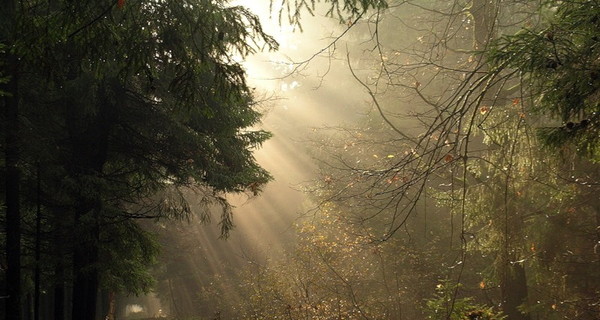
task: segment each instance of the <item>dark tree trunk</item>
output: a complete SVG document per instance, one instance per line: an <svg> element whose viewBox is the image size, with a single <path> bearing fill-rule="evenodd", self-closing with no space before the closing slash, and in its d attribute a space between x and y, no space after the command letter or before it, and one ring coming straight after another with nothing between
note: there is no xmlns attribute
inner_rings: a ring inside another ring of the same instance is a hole
<svg viewBox="0 0 600 320"><path fill-rule="evenodd" d="M52 313L52 306L53 296L52 292L42 292L40 296L40 300L39 301L40 305L39 308L39 315L40 319L45 320L55 320Z"/></svg>
<svg viewBox="0 0 600 320"><path fill-rule="evenodd" d="M56 260L53 271L54 275L53 302L53 313L54 317L50 319L59 320L64 320L65 318L65 259L64 255L66 254L65 245L66 240L64 233L64 213L58 210L54 210L53 215L54 222L53 225L54 230L53 231L53 253Z"/></svg>
<svg viewBox="0 0 600 320"><path fill-rule="evenodd" d="M8 66L10 79L8 83L0 88L9 94L4 97L4 108L6 120L5 135L5 164L6 168L5 185L5 196L6 218L5 222L6 244L6 260L7 264L6 279L6 293L8 297L6 303L6 320L22 320L21 285L21 226L20 203L20 171L18 166L19 154L19 110L18 77L19 66L16 57L11 54L6 54L3 58L3 62ZM15 33L14 28L6 25L14 22L15 12L15 1L8 1L2 4L3 8L0 15L0 20L4 20L1 31ZM9 34L12 38L16 34Z"/></svg>
<svg viewBox="0 0 600 320"><path fill-rule="evenodd" d="M57 278L57 282L54 286L54 308L53 312L54 316L54 320L65 320L65 292L63 271L62 266L55 269L55 275Z"/></svg>
<svg viewBox="0 0 600 320"><path fill-rule="evenodd" d="M21 287L20 283L21 279L21 227L20 204L19 188L20 180L20 172L17 164L18 160L18 107L17 96L5 97L6 116L7 122L6 149L5 159L6 163L6 180L5 182L6 194L5 204L6 208L6 257L7 261L6 282L7 287L6 292L8 296L6 311L6 320L21 320ZM14 78L10 82L17 82ZM12 85L16 87L16 83Z"/></svg>
<svg viewBox="0 0 600 320"><path fill-rule="evenodd" d="M100 311L101 319L111 320L115 320L115 293L111 291L105 290L101 290L100 303L101 309Z"/></svg>
<svg viewBox="0 0 600 320"><path fill-rule="evenodd" d="M86 213L96 215L95 208L88 210L78 210L76 226L76 232L81 232L85 230L80 241L75 244L73 255L73 263L74 281L73 283L72 318L80 320L95 320L97 295L99 286L97 265L98 259L98 243L99 231L97 223L90 227L89 222L80 222Z"/></svg>
<svg viewBox="0 0 600 320"><path fill-rule="evenodd" d="M99 271L97 267L99 256L100 223L103 207L103 201L101 197L102 187L98 185L88 186L95 196L81 194L75 212L75 232L80 234L80 239L74 243L73 258L73 271L74 275L73 292L73 319L84 320L94 320L96 315L99 284ZM93 115L85 114L71 100L68 106L68 129L73 151L70 167L71 174L76 178L90 176L97 177L101 176L107 157L109 131L112 124L111 107L108 102L101 99L98 104L98 113ZM105 93L102 88L99 96L104 97Z"/></svg>
<svg viewBox="0 0 600 320"><path fill-rule="evenodd" d="M98 278L96 270L89 270L81 271L85 267L80 267L80 272L76 275L73 287L73 294L72 319L88 320L95 320L97 292L98 288ZM90 262L93 258L93 253L84 253L80 251L76 253L76 262L81 263Z"/></svg>
<svg viewBox="0 0 600 320"><path fill-rule="evenodd" d="M505 315L511 320L529 320L531 319L528 313L523 313L518 310L520 306L527 303L528 291L525 269L521 264L517 263L513 264L507 263L503 272L500 283L502 299L502 309Z"/></svg>
<svg viewBox="0 0 600 320"><path fill-rule="evenodd" d="M41 197L40 199L41 188L40 165L38 161L37 165L36 180L36 225L35 248L35 259L34 282L33 316L34 320L40 320L40 296L41 274L40 266L41 264Z"/></svg>

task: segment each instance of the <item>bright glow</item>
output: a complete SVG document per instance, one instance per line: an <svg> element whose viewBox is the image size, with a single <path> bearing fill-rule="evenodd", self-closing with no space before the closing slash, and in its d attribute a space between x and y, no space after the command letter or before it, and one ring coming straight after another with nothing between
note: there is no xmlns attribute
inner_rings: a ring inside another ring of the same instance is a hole
<svg viewBox="0 0 600 320"><path fill-rule="evenodd" d="M141 305L135 304L131 304L126 306L126 316L128 316L134 314L142 313L144 310L144 309Z"/></svg>
<svg viewBox="0 0 600 320"><path fill-rule="evenodd" d="M233 195L229 197L234 206L234 222L236 227L227 241L218 240L219 232L216 222L206 227L198 224L182 228L186 242L197 243L197 247L189 252L192 274L185 277L174 275L173 289L180 293L185 281L198 281L210 297L210 290L227 293L227 300L237 301L246 297L238 297L240 290L231 290L239 284L227 283L228 272L251 259L262 261L272 258L278 258L293 245L295 231L293 227L298 218L314 206L300 190L302 185L316 176L316 166L309 152L307 140L320 139L312 136L315 127L338 125L356 116L354 111L363 101L362 92L355 84L343 60L333 60L328 57L316 57L307 65L298 65L293 61L305 61L330 43L331 35L338 27L337 22L323 17L312 17L306 13L303 33L294 32L293 27L286 25L280 26L276 20L270 19L269 0L257 1L235 1L230 5L244 5L260 17L264 30L276 38L280 45L280 52L262 52L246 58L243 64L247 72L249 85L255 89L257 101L264 101L260 107L267 111L260 128L272 132L274 137L265 143L255 154L257 161L274 176L275 180L267 185L260 196L250 199L245 196ZM199 301L209 301L209 297L199 298L199 292L190 292L185 298L179 293L177 301L164 301L162 306L170 316L176 313L175 306L193 305ZM221 277L221 281L210 280ZM213 221L219 221L216 215Z"/></svg>
<svg viewBox="0 0 600 320"><path fill-rule="evenodd" d="M312 17L307 12L303 18L303 33L282 21L281 26L277 20L278 2L274 3L273 13L269 12L269 0L256 1L240 0L231 4L245 6L259 16L264 30L280 42L279 52L261 52L247 58L244 63L250 84L266 97L274 97L273 101L266 103L267 112L261 127L275 134L255 155L262 166L271 172L275 179L258 198L247 201L242 197L234 200L237 206L235 218L236 228L232 237L251 247L262 248L272 254L282 251L288 238L293 235L293 224L300 214L306 212L310 205L304 194L298 190L302 184L314 178L316 167L306 149L309 137L315 127L338 125L356 116L352 111L363 102L362 91L352 79L344 60L333 60L325 54L314 57L308 65L299 65L295 62L305 61L330 44L333 35L339 34L344 26L340 26L337 21L322 17Z"/></svg>

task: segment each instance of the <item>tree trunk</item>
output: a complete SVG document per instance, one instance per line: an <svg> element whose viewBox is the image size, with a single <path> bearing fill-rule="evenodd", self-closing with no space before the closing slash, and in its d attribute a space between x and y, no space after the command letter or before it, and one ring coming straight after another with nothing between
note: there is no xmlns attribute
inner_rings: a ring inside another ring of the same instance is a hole
<svg viewBox="0 0 600 320"><path fill-rule="evenodd" d="M6 194L5 204L6 208L6 257L7 261L6 282L7 287L6 290L8 297L6 309L6 320L21 320L21 314L21 234L20 198L19 194L20 172L17 164L18 160L18 143L17 139L18 133L18 107L17 96L5 97L7 113L7 118L6 152L5 156L6 166L6 180L5 182ZM14 78L10 82L17 82Z"/></svg>
<svg viewBox="0 0 600 320"><path fill-rule="evenodd" d="M6 320L22 320L21 287L21 226L20 203L20 171L18 166L19 154L19 110L18 77L19 66L17 58L11 54L6 54L2 62L8 66L10 79L8 83L0 87L1 90L9 93L4 98L4 104L6 120L5 135L5 164L6 168L5 185L5 196L6 218L5 222L6 244L6 261L7 265L6 278L6 293L8 297L6 303ZM14 1L8 1L4 3L0 19L6 19L2 26L4 27L9 23L14 22L15 12ZM14 34L9 34L9 37L14 37ZM9 31L3 28L4 32Z"/></svg>
<svg viewBox="0 0 600 320"><path fill-rule="evenodd" d="M65 254L63 243L65 240L62 233L63 227L60 221L60 213L55 213L54 249L54 253L57 260L54 269L54 320L65 320L65 275L63 255Z"/></svg>
<svg viewBox="0 0 600 320"><path fill-rule="evenodd" d="M31 293L27 293L25 296L25 298L24 319L31 320L33 320L33 301L34 299L32 294Z"/></svg>
<svg viewBox="0 0 600 320"><path fill-rule="evenodd" d="M101 319L111 320L115 320L116 296L114 292L112 291L103 291L102 296L102 313L101 313L104 317Z"/></svg>
<svg viewBox="0 0 600 320"><path fill-rule="evenodd" d="M89 264L94 262L94 252L84 252L85 248L79 248L75 253L76 270L79 270L75 276L75 280L73 286L73 295L72 318L80 320L95 320L98 285L98 271ZM92 251L96 251L95 248L89 247Z"/></svg>
<svg viewBox="0 0 600 320"><path fill-rule="evenodd" d="M74 281L73 283L72 318L79 320L95 320L98 291L99 284L97 267L98 257L98 245L99 229L97 223L92 226L85 222L81 222L86 213L96 215L95 209L89 209L87 210L77 209L76 232L84 237L74 245L73 264ZM87 232L81 233L84 229Z"/></svg>
<svg viewBox="0 0 600 320"><path fill-rule="evenodd" d="M493 1L483 0L473 0L471 6L470 12L473 18L473 38L474 42L473 46L475 50L481 50L485 49L490 41L494 36L493 32L495 24L495 12L497 9L496 5Z"/></svg>
<svg viewBox="0 0 600 320"><path fill-rule="evenodd" d="M71 176L78 180L82 179L81 183L82 189L76 200L74 218L74 233L79 238L74 241L73 252L73 277L72 318L79 320L95 320L99 285L99 274L97 266L99 258L99 242L100 230L99 221L102 210L102 203L100 186L88 183L87 178L101 176L102 170L107 157L108 130L110 119L106 116L108 107L102 102L98 104L98 114L92 114L85 112L76 97L68 96L66 100L66 113L67 129L71 146L71 158L66 167ZM79 60L74 53L68 76L69 80L76 81L81 75L81 67L77 64Z"/></svg>
<svg viewBox="0 0 600 320"><path fill-rule="evenodd" d="M41 263L41 195L41 188L40 165L37 161L36 168L37 166L36 179L36 220L35 243L35 258L34 281L33 316L34 320L40 320L40 295L41 275L41 271L40 267Z"/></svg>
<svg viewBox="0 0 600 320"><path fill-rule="evenodd" d="M520 312L518 307L527 303L528 291L526 280L526 276L524 267L518 263L513 264L507 263L506 268L502 277L501 281L502 309L505 314L511 320L531 320L529 314Z"/></svg>
<svg viewBox="0 0 600 320"><path fill-rule="evenodd" d="M54 286L54 311L53 309L54 316L53 320L65 320L65 296L64 277L62 267L57 267L55 270L55 275L57 278L57 282Z"/></svg>

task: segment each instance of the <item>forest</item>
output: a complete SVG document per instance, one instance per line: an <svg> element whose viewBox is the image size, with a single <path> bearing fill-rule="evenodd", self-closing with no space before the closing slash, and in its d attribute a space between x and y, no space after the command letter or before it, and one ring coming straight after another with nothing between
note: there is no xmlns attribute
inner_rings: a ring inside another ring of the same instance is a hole
<svg viewBox="0 0 600 320"><path fill-rule="evenodd" d="M0 320L250 319L515 320L600 319L600 0L105 0L6 0L0 7L0 267Z"/></svg>

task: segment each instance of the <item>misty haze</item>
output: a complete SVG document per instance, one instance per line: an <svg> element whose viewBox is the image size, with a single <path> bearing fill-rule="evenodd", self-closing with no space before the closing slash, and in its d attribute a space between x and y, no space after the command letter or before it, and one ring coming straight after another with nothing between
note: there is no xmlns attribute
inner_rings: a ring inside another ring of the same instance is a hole
<svg viewBox="0 0 600 320"><path fill-rule="evenodd" d="M235 319L519 320L600 319L600 2L595 0L360 0L182 0L8 1L0 7L1 196L0 201L0 320L200 320Z"/></svg>

